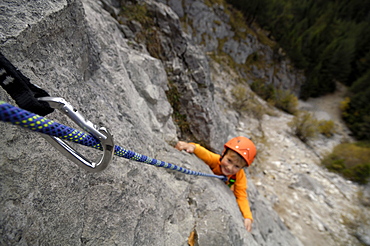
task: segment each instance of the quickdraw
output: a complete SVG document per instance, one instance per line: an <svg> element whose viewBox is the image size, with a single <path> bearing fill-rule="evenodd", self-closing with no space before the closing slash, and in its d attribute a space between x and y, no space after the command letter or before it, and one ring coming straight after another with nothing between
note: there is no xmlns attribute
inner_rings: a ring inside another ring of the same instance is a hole
<svg viewBox="0 0 370 246"><path fill-rule="evenodd" d="M62 98L52 97L42 97L37 100L49 103L50 107L60 110L61 112L65 114L81 127L81 128L89 133L100 141L101 149L103 150L103 154L98 162L92 162L76 151L69 145L58 137L46 135L42 135L47 141L67 157L81 167L88 171L98 172L105 169L113 158L114 150L114 143L113 138L109 131L104 127L97 128L93 123L87 120L71 105L66 101Z"/></svg>

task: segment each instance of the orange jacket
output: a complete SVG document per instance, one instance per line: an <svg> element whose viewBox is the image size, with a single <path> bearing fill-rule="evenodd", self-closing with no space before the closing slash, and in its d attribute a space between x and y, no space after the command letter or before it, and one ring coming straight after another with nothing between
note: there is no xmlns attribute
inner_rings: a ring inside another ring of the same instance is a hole
<svg viewBox="0 0 370 246"><path fill-rule="evenodd" d="M242 169L236 173L236 180L233 187L233 191L235 196L241 212L244 218L250 218L253 222L253 219L249 204L247 193L247 179L243 169ZM219 175L223 175L221 170L220 163L221 156L212 152L201 146L199 144L191 143L196 146L194 153L197 157L201 159L210 167L214 174ZM227 177L230 179L231 175Z"/></svg>

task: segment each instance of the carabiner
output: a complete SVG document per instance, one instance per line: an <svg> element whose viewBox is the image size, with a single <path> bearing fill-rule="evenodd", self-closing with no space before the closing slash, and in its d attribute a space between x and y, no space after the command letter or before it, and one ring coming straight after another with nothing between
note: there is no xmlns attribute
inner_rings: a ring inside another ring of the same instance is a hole
<svg viewBox="0 0 370 246"><path fill-rule="evenodd" d="M95 163L90 161L71 147L71 146L61 139L53 136L42 134L45 139L53 146L57 149L68 158L84 169L90 172L98 172L104 170L108 166L111 161L113 157L114 151L114 143L113 138L109 131L105 128L101 126L98 130L93 123L87 120L70 104L62 98L58 97L41 97L37 100L48 102L51 107L59 110L66 115L71 119L84 130L88 132L95 137L100 140L103 150L103 154L99 161Z"/></svg>

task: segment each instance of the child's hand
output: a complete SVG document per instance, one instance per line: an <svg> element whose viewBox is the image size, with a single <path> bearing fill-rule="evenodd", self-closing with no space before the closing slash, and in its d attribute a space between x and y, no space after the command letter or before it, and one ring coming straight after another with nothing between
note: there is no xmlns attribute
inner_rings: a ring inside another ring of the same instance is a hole
<svg viewBox="0 0 370 246"><path fill-rule="evenodd" d="M180 141L176 144L175 148L181 151L184 150L189 153L193 153L196 147L195 145L185 142L181 141Z"/></svg>
<svg viewBox="0 0 370 246"><path fill-rule="evenodd" d="M244 220L244 225L247 231L250 232L252 229L252 220L247 218L245 219Z"/></svg>

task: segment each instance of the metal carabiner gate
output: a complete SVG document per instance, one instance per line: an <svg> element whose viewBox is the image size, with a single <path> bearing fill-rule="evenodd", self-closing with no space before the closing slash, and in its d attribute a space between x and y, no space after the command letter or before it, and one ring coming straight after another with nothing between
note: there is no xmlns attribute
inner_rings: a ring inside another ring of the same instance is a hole
<svg viewBox="0 0 370 246"><path fill-rule="evenodd" d="M71 146L61 139L53 136L42 134L45 139L54 147L59 150L62 154L82 168L90 172L98 172L104 170L108 166L112 159L114 154L114 144L113 137L110 133L105 127L101 127L97 129L95 125L91 122L87 120L70 104L64 99L59 97L42 97L37 100L48 102L51 107L59 110L66 115L71 119L84 130L88 132L95 137L100 140L103 150L103 154L98 162L94 162L90 161L78 152L71 147Z"/></svg>

